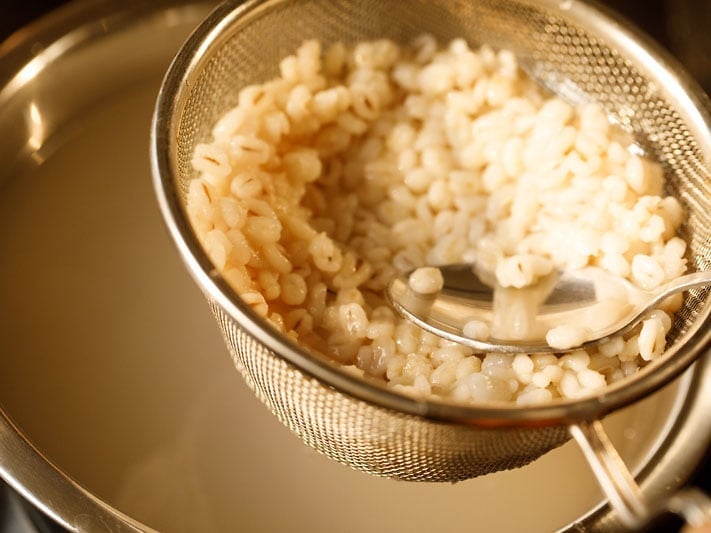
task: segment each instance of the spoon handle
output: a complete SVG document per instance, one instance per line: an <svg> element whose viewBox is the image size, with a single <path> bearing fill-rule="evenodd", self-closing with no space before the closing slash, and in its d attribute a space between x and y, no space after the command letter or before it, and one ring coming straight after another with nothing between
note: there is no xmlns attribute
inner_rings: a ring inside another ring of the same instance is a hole
<svg viewBox="0 0 711 533"><path fill-rule="evenodd" d="M647 307L651 307L655 306L667 298L677 293L697 287L711 284L711 270L705 270L688 274L672 280L661 286L655 291L656 294Z"/></svg>

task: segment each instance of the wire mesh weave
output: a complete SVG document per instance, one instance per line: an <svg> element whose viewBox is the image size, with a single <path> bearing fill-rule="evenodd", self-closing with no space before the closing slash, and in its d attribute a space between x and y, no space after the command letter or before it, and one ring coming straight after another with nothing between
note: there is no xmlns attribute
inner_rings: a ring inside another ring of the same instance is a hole
<svg viewBox="0 0 711 533"><path fill-rule="evenodd" d="M617 29L577 2L541 0L360 0L254 1L240 7L244 12L222 30L204 51L207 60L191 66L189 91L179 107L175 145L177 175L175 187L184 197L188 181L195 175L190 163L195 144L208 138L214 122L236 103L240 87L276 76L278 61L307 38L352 43L364 39L386 37L403 43L426 31L443 42L462 36L473 45L486 44L512 50L526 69L541 82L572 101L598 100L616 121L633 133L639 145L663 163L667 180L667 192L679 198L689 214L682 231L689 244L691 269L708 269L711 258L711 181L704 162L709 160L709 133L693 128L698 103L664 90L664 77L658 78L651 58L633 48L622 50L610 44L606 36ZM500 429L464 426L434 421L380 407L353 398L309 376L272 352L207 295L238 368L258 397L302 440L331 458L375 475L422 481L454 481L524 465L565 442L569 435L565 426ZM678 315L668 342L672 343L708 314L705 290L692 292Z"/></svg>
<svg viewBox="0 0 711 533"><path fill-rule="evenodd" d="M565 427L557 426L539 429L484 429L440 423L378 407L343 394L304 374L295 367L272 353L239 326L214 303L212 309L222 329L235 362L250 387L281 421L307 444L331 458L371 474L413 481L458 481L497 471L523 466L570 438Z"/></svg>

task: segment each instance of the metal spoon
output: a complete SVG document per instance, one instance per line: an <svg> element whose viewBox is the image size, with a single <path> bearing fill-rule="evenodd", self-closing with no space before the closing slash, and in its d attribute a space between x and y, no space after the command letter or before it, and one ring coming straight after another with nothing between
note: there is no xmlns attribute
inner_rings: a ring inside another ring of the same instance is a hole
<svg viewBox="0 0 711 533"><path fill-rule="evenodd" d="M711 271L703 271L681 276L651 291L642 290L626 280L596 267L588 267L580 270L555 272L532 286L519 289L500 287L490 281L495 278L488 273L478 273L469 263L440 266L444 281L443 289L434 294L420 294L409 286L409 273L395 277L388 286L387 295L395 310L425 330L452 341L486 352L559 353L606 342L615 336L629 331L652 312L663 300L679 292L711 283ZM472 321L479 326L477 336L468 335Z"/></svg>

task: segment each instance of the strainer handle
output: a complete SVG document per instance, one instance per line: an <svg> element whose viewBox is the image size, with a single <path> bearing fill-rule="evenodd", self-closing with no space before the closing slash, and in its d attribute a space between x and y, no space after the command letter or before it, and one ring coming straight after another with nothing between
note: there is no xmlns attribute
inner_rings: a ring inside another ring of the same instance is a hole
<svg viewBox="0 0 711 533"><path fill-rule="evenodd" d="M656 515L664 511L668 511L680 515L691 527L711 526L711 500L701 491L695 488L679 491L653 509L647 504L640 488L607 435L600 420L582 422L569 426L570 433L581 449L593 472L610 503L624 525L632 529L640 528Z"/></svg>

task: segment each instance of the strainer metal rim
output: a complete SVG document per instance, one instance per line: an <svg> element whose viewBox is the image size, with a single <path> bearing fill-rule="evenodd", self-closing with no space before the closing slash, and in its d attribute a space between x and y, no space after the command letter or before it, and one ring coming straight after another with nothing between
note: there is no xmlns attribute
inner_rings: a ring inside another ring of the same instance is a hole
<svg viewBox="0 0 711 533"><path fill-rule="evenodd" d="M150 156L154 187L165 224L189 272L206 296L217 304L243 328L277 355L323 384L351 396L378 406L430 419L478 426L511 427L557 425L601 418L607 414L641 399L670 382L707 351L711 343L711 328L706 327L711 313L711 299L707 299L695 323L663 357L648 365L632 377L610 386L600 395L573 400L558 400L547 404L522 408L509 404L478 406L461 405L435 400L409 397L389 389L384 385L355 376L339 365L313 355L290 339L282 336L241 300L211 263L189 221L176 188L175 150L172 141L177 131L179 117L200 67L207 61L205 51L228 36L227 28L239 26L264 9L290 0L247 0L220 4L193 32L175 57L166 74L159 93L151 126ZM595 21L594 29L622 48L632 47L636 55L629 56L641 67L651 64L665 84L661 90L684 104L685 117L693 134L706 144L706 153L711 152L711 118L709 100L701 88L667 52L622 17L593 2L545 0L517 0L529 5L555 10L565 3L567 15L586 22Z"/></svg>

